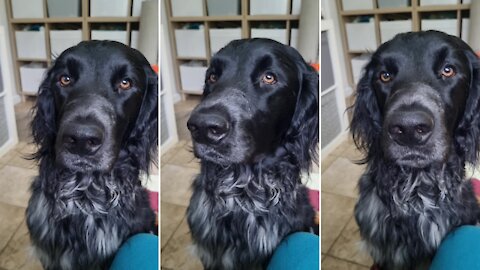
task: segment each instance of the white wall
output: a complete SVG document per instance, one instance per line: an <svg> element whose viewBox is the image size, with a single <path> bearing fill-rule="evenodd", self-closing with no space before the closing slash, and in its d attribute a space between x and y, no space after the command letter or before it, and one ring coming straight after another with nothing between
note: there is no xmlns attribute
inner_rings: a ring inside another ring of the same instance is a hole
<svg viewBox="0 0 480 270"><path fill-rule="evenodd" d="M3 26L6 32L8 33L9 29L7 13L6 12L6 5L5 0L0 0L0 26ZM4 80L10 80L12 87L16 87L13 70L12 57L8 57L7 61L7 66L1 68L9 68L11 72L8 72L11 74L10 78L4 78ZM16 90L17 89L11 88L10 90L15 104L19 103L21 100L21 98ZM6 40L7 50L9 51L9 55L11 55L12 49L11 51L10 42L10 37L8 34L5 36ZM9 89L5 89L8 91Z"/></svg>
<svg viewBox="0 0 480 270"><path fill-rule="evenodd" d="M334 25L334 30L336 34L336 44L343 44L341 36L340 26L337 8L336 1L321 1L321 13L324 19L330 19ZM339 55L340 61L340 68L339 66L341 72L340 77L342 81L342 85L344 86L344 90L345 98L353 94L353 89L349 85L347 77L347 71L345 63L345 56L343 50L341 46L337 50Z"/></svg>

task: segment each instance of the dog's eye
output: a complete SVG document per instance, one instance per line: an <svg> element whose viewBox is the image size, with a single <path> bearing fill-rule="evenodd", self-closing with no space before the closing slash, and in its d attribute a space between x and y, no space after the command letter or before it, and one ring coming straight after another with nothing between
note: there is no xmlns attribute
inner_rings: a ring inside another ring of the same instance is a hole
<svg viewBox="0 0 480 270"><path fill-rule="evenodd" d="M120 81L119 88L122 90L128 90L132 87L132 83L130 79L122 79L124 80Z"/></svg>
<svg viewBox="0 0 480 270"><path fill-rule="evenodd" d="M274 75L271 73L268 72L263 75L262 80L265 84L267 84L271 85L276 83L276 79Z"/></svg>
<svg viewBox="0 0 480 270"><path fill-rule="evenodd" d="M69 85L71 82L72 81L70 76L66 75L62 75L61 77L60 75L59 82L61 87L65 87Z"/></svg>
<svg viewBox="0 0 480 270"><path fill-rule="evenodd" d="M380 73L380 80L385 83L391 81L392 77L390 73L384 71Z"/></svg>
<svg viewBox="0 0 480 270"><path fill-rule="evenodd" d="M218 76L215 74L213 73L209 75L208 78L208 82L213 83L214 83L218 80Z"/></svg>
<svg viewBox="0 0 480 270"><path fill-rule="evenodd" d="M455 69L451 66L450 65L446 65L442 70L442 76L448 78L452 77L456 75Z"/></svg>

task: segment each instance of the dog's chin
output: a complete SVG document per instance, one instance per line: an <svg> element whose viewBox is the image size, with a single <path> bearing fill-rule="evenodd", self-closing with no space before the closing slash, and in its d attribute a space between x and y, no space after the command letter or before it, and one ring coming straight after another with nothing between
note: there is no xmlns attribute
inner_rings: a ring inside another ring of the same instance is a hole
<svg viewBox="0 0 480 270"><path fill-rule="evenodd" d="M61 154L57 156L56 161L56 165L64 169L72 172L93 173L97 172L100 173L106 173L111 171L113 167L113 161L99 161L95 159L82 157L76 155L68 154Z"/></svg>
<svg viewBox="0 0 480 270"><path fill-rule="evenodd" d="M430 159L424 156L420 155L416 155L412 154L395 159L395 162L398 166L403 167L418 169L423 169L429 166L433 163Z"/></svg>
<svg viewBox="0 0 480 270"><path fill-rule="evenodd" d="M248 159L244 153L239 153L225 154L219 151L214 147L203 144L197 143L193 144L194 153L195 157L199 158L199 159L223 166L228 166L236 164L248 163ZM224 146L224 148L228 146Z"/></svg>

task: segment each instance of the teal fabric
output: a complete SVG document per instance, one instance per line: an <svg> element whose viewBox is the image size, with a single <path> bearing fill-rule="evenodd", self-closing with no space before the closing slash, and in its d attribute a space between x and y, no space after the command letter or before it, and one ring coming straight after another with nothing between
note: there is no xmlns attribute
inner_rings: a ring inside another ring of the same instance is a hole
<svg viewBox="0 0 480 270"><path fill-rule="evenodd" d="M268 266L267 270L319 270L319 236L311 233L298 232L290 235L284 239L276 249Z"/></svg>
<svg viewBox="0 0 480 270"><path fill-rule="evenodd" d="M159 270L158 259L158 237L152 234L141 233L133 236L126 241L119 249L110 268L112 270L129 270L135 269L150 270Z"/></svg>
<svg viewBox="0 0 480 270"><path fill-rule="evenodd" d="M433 260L430 270L450 270L454 269L461 270L480 269L480 228L475 226L462 226L451 232L442 242Z"/></svg>

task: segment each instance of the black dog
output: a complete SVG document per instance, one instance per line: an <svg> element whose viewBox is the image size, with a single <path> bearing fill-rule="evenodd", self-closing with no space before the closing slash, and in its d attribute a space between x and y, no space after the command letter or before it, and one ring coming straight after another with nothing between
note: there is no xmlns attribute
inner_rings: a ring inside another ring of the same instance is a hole
<svg viewBox="0 0 480 270"><path fill-rule="evenodd" d="M445 235L462 224L475 224L479 215L479 210L470 182L465 179L465 162L476 164L479 147L480 123L479 105L480 97L480 64L472 49L459 38L435 31L401 34L379 47L366 67L358 86L351 124L351 131L357 146L366 152L367 169L359 183L360 197L355 208L355 215L363 239L374 261L383 269L411 269L428 264Z"/></svg>
<svg viewBox="0 0 480 270"><path fill-rule="evenodd" d="M132 234L151 231L154 226L154 213L150 208L146 191L141 185L139 178L140 171L148 173L149 164L157 155L157 119L158 103L157 76L141 53L120 43L108 41L88 41L66 50L56 60L40 87L32 127L34 141L39 147L34 157L39 163L39 175L31 186L32 195L27 210L27 223L35 250L44 268L49 269L106 269L120 245Z"/></svg>
<svg viewBox="0 0 480 270"><path fill-rule="evenodd" d="M313 226L314 212L308 201L306 190L300 180L300 172L310 169L312 158L316 159L318 144L318 73L308 66L296 50L268 39L234 40L215 55L206 74L203 101L194 109L187 124L192 136L195 155L201 159L201 174L194 180L192 197L187 212L189 225L197 253L206 269L253 269L265 267L274 249L285 236L296 231L307 230Z"/></svg>

